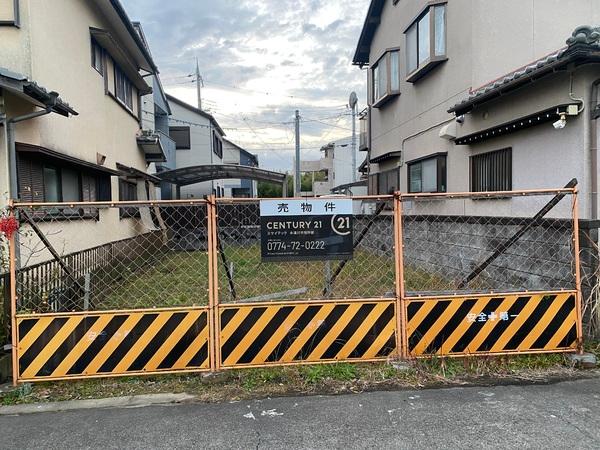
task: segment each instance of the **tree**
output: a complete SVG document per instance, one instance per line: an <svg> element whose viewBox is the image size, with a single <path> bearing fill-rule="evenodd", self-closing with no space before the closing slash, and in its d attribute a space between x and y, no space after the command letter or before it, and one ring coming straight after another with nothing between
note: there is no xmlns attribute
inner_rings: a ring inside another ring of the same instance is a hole
<svg viewBox="0 0 600 450"><path fill-rule="evenodd" d="M268 182L261 182L258 183L257 193L259 198L282 198L281 185ZM313 191L313 175L311 172L301 173L301 188L302 192L309 192ZM290 197L294 196L294 181L292 176L288 174L287 196ZM327 175L326 171L314 172L314 181L327 181Z"/></svg>

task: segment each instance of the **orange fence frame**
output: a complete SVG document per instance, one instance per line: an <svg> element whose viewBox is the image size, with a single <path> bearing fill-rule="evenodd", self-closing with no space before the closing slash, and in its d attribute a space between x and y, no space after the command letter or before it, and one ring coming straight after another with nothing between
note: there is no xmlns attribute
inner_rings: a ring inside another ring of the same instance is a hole
<svg viewBox="0 0 600 450"><path fill-rule="evenodd" d="M405 194L398 192L392 195L347 197L356 200L393 200L393 218L395 282L394 298L369 299L365 298L322 300L318 302L330 304L383 301L392 301L394 305L394 313L396 352L397 357L401 359L411 358L407 333L408 319L408 301L465 298L465 294L441 295L406 296L404 274L403 200L408 200L437 198L442 199L471 198L516 197L533 195L572 194L573 253L576 300L576 318L577 350L583 353L582 291L581 284L578 197L577 187L570 189L548 189L501 192L475 193L459 192L455 193ZM217 231L218 223L218 204L225 204L255 202L262 199L251 199L217 198L211 194L206 200L147 201L129 202L25 203L17 203L9 200L10 216L15 217L17 208L56 206L87 206L110 207L127 206L194 205L205 204L207 209L208 300L208 325L209 329L208 358L211 372L232 368L223 366L221 355L221 313L223 309L235 307L236 303L224 305L220 305L219 286L219 255ZM17 307L17 238L14 233L9 239L11 323L12 354L13 360L13 381L14 385L24 380L19 380L19 356L18 351L19 339L17 325ZM264 302L236 304L242 307L272 306L280 303ZM492 295L502 295L495 292L471 294L473 298ZM311 304L310 299L285 302L287 304ZM527 295L538 294L551 294L551 292L526 292ZM336 362L335 361L312 361L311 364ZM92 312L66 313L78 315L92 314ZM307 364L308 362L298 361L284 364ZM517 351L496 354L517 354L521 352ZM512 292L505 295L517 295L520 293ZM86 378L82 377L68 377L67 379ZM550 350L534 353L554 352ZM278 364L266 364L263 366L270 366ZM449 355L454 357L462 355Z"/></svg>

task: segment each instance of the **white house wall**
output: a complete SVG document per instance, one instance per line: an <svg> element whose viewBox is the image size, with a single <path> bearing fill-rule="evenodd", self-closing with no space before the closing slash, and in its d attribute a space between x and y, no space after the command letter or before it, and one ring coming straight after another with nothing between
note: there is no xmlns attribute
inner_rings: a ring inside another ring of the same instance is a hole
<svg viewBox="0 0 600 450"><path fill-rule="evenodd" d="M190 134L191 150L180 149L176 150L176 168L181 168L202 165L222 164L223 160L216 155L212 150L212 128L210 120L185 108L174 102L170 102L170 106L172 111L172 115L169 119L169 124L174 127L181 126L190 126ZM190 198L203 198L204 196L212 194L213 188L223 187L223 182L218 180L181 187L181 198L185 199ZM190 123L199 125L188 125Z"/></svg>

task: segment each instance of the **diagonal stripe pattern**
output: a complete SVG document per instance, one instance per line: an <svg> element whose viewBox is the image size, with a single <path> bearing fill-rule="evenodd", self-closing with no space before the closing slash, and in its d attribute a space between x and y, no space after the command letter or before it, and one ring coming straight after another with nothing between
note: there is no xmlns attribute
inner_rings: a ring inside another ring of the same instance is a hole
<svg viewBox="0 0 600 450"><path fill-rule="evenodd" d="M483 353L525 352L548 351L575 349L577 345L576 316L576 292L561 292L534 295L520 294L501 296L457 297L446 299L411 300L407 302L407 330L409 354L413 356L434 355L465 355Z"/></svg>
<svg viewBox="0 0 600 450"><path fill-rule="evenodd" d="M221 351L222 365L226 367L290 363L306 361L311 362L346 360L384 359L396 351L395 334L394 301L379 301L322 303L305 303L278 305L273 304L240 306L224 306L220 308Z"/></svg>
<svg viewBox="0 0 600 450"><path fill-rule="evenodd" d="M17 324L19 339L18 347L19 375L20 380L34 380L89 376L115 376L136 373L155 373L186 370L203 370L209 368L208 338L208 310L204 309L127 313L98 313L32 317L17 317Z"/></svg>

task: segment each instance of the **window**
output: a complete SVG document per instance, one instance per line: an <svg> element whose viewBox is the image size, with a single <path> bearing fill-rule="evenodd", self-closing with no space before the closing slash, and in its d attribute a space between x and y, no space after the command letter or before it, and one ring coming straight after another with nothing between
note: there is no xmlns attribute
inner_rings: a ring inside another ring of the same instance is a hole
<svg viewBox="0 0 600 450"><path fill-rule="evenodd" d="M220 158L224 157L223 156L223 144L217 133L213 131L213 152Z"/></svg>
<svg viewBox="0 0 600 450"><path fill-rule="evenodd" d="M138 197L137 194L137 183L128 181L123 179L119 179L119 201L137 201ZM119 208L120 218L135 218L139 217L139 209L134 206L125 206Z"/></svg>
<svg viewBox="0 0 600 450"><path fill-rule="evenodd" d="M0 0L0 26L13 26L19 28L20 26L20 13L19 0Z"/></svg>
<svg viewBox="0 0 600 450"><path fill-rule="evenodd" d="M92 67L101 74L103 74L103 50L93 38L91 41L91 47Z"/></svg>
<svg viewBox="0 0 600 450"><path fill-rule="evenodd" d="M391 194L399 190L400 184L400 171L398 167L390 170L370 175L369 178L369 195L386 195Z"/></svg>
<svg viewBox="0 0 600 450"><path fill-rule="evenodd" d="M406 46L407 70L409 75L407 81L414 82L423 76L440 63L446 60L446 4L442 3L428 6L405 32L406 36Z"/></svg>
<svg viewBox="0 0 600 450"><path fill-rule="evenodd" d="M22 202L47 202L51 203L89 201L111 201L110 186L110 176L106 174L95 173L75 165L69 164L49 158L18 153L17 162L19 197ZM82 215L86 217L97 217L97 210L73 209L63 211L62 216L67 213Z"/></svg>
<svg viewBox="0 0 600 450"><path fill-rule="evenodd" d="M436 154L407 163L408 169L408 193L414 193L446 192L447 188L446 183L446 154Z"/></svg>
<svg viewBox="0 0 600 450"><path fill-rule="evenodd" d="M61 184L59 170L55 167L48 166L44 166L43 169L44 197L46 202L58 202L62 201Z"/></svg>
<svg viewBox="0 0 600 450"><path fill-rule="evenodd" d="M470 159L470 179L472 192L503 191L508 191L512 190L512 148L507 148L501 150L472 156Z"/></svg>
<svg viewBox="0 0 600 450"><path fill-rule="evenodd" d="M119 181L119 201L137 201L137 185L138 184L121 179Z"/></svg>
<svg viewBox="0 0 600 450"><path fill-rule="evenodd" d="M377 107L383 104L393 96L400 94L399 61L399 50L389 50L374 64L372 71L372 95L374 106Z"/></svg>
<svg viewBox="0 0 600 450"><path fill-rule="evenodd" d="M131 111L133 111L133 98L132 93L133 89L132 85L130 81L125 74L116 63L114 67L115 79L115 94L117 99L125 106Z"/></svg>
<svg viewBox="0 0 600 450"><path fill-rule="evenodd" d="M191 149L190 127L169 127L169 134L171 138L176 144L176 149L180 150L187 149L185 150Z"/></svg>

